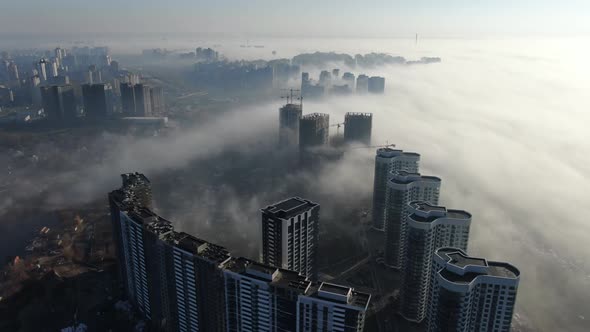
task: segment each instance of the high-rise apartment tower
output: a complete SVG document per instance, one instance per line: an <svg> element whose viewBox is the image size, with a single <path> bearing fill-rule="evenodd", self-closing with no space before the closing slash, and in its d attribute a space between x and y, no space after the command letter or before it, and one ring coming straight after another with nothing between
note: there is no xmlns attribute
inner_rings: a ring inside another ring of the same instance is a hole
<svg viewBox="0 0 590 332"><path fill-rule="evenodd" d="M424 201L436 205L438 202L441 182L441 178L430 176L424 176L417 173L412 173L405 171L399 171L394 173L388 183L387 202L386 220L385 225L385 261L386 265L397 269L401 268L401 253L400 249L405 238L405 225L408 212L408 203L415 201Z"/></svg>
<svg viewBox="0 0 590 332"><path fill-rule="evenodd" d="M428 332L448 331L453 332L475 331L490 332L509 332L514 311L520 276L519 269L507 263L488 261L482 258L470 257L464 251L457 248L441 248L436 250L433 258L432 283L430 290L430 295L428 321Z"/></svg>
<svg viewBox="0 0 590 332"><path fill-rule="evenodd" d="M401 150L393 149L387 147L377 149L375 160L374 181L372 216L373 228L379 230L383 231L386 218L386 202L388 186L388 182L394 172L403 170L412 173L419 173L419 167L420 155L412 152L405 152Z"/></svg>
<svg viewBox="0 0 590 332"><path fill-rule="evenodd" d="M409 321L420 322L426 317L431 273L432 258L435 250L442 247L454 247L466 251L467 247L471 221L471 216L467 211L446 209L445 207L435 206L425 202L410 202L409 207L409 215L406 220L407 227L404 240L400 249L402 257L401 268L402 280L400 292L400 302L399 306L400 314Z"/></svg>
<svg viewBox="0 0 590 332"><path fill-rule="evenodd" d="M317 276L316 263L319 227L319 204L297 197L293 197L266 207L262 211L262 241L261 260L265 264L298 272L302 275L315 280Z"/></svg>

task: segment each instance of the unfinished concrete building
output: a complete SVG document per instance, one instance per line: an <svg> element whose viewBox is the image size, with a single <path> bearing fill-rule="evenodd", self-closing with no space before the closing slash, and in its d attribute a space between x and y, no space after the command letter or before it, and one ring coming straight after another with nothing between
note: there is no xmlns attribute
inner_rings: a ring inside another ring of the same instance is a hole
<svg viewBox="0 0 590 332"><path fill-rule="evenodd" d="M296 147L299 143L299 122L302 115L302 105L298 104L288 103L279 109L279 147Z"/></svg>
<svg viewBox="0 0 590 332"><path fill-rule="evenodd" d="M344 138L345 142L349 143L356 142L361 143L366 145L370 145L371 141L372 125L372 113L360 113L348 112L345 116L345 123Z"/></svg>
<svg viewBox="0 0 590 332"><path fill-rule="evenodd" d="M329 141L329 115L322 113L313 113L302 116L299 122L299 146L301 151L311 148L328 145Z"/></svg>

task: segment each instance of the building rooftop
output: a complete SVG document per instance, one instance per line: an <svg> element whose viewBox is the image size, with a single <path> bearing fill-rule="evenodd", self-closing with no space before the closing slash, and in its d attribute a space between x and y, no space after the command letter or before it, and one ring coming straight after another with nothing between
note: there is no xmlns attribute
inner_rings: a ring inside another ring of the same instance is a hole
<svg viewBox="0 0 590 332"><path fill-rule="evenodd" d="M319 118L328 118L329 116L328 114L322 113L312 113L304 115L300 118L303 120L307 120Z"/></svg>
<svg viewBox="0 0 590 332"><path fill-rule="evenodd" d="M429 203L420 201L410 202L409 204L414 210L426 212L426 213L433 212L441 212L446 213L447 211L446 207L432 205Z"/></svg>
<svg viewBox="0 0 590 332"><path fill-rule="evenodd" d="M372 118L373 114L372 113L354 112L347 112L345 115L345 119L349 117L362 118Z"/></svg>
<svg viewBox="0 0 590 332"><path fill-rule="evenodd" d="M440 178L433 176L424 176L419 173L413 173L401 170L403 171L397 171L393 173L393 176L390 182L396 184L407 184L418 181L437 183L435 182L441 182Z"/></svg>
<svg viewBox="0 0 590 332"><path fill-rule="evenodd" d="M352 295L350 300L350 304L355 306L367 308L370 301L371 295L372 294L359 292L353 290Z"/></svg>
<svg viewBox="0 0 590 332"><path fill-rule="evenodd" d="M276 277L272 280L272 285L278 287L292 290L305 294L308 290L312 282L305 277L300 275L296 272L282 269L278 269L278 273Z"/></svg>
<svg viewBox="0 0 590 332"><path fill-rule="evenodd" d="M449 262L449 264L452 264L460 267L464 267L468 265L481 266L487 266L487 263L485 259L466 256L461 254L457 252L453 252L455 253L450 253L446 255L452 259Z"/></svg>
<svg viewBox="0 0 590 332"><path fill-rule="evenodd" d="M370 294L356 291L352 288L345 286L324 282L320 284L313 284L308 293L309 296L327 299L362 308L366 310L369 304L371 296Z"/></svg>
<svg viewBox="0 0 590 332"><path fill-rule="evenodd" d="M267 265L253 261L250 261L246 267L246 271L249 272L254 271L271 276L277 271L277 268Z"/></svg>
<svg viewBox="0 0 590 332"><path fill-rule="evenodd" d="M305 294L308 290L312 282L305 277L300 275L296 272L277 268L241 257L237 258L232 257L223 264L223 268L232 272L236 273L269 283L270 286L293 290L301 294Z"/></svg>
<svg viewBox="0 0 590 332"><path fill-rule="evenodd" d="M287 103L289 104L285 104L282 108L281 106L281 110L290 110L301 111L302 109L302 105L300 104Z"/></svg>
<svg viewBox="0 0 590 332"><path fill-rule="evenodd" d="M341 295L348 296L352 289L348 287L340 285L324 282L319 286L319 291Z"/></svg>
<svg viewBox="0 0 590 332"><path fill-rule="evenodd" d="M461 250L453 248L441 248L435 251L435 257L439 259L447 262L446 267L439 272L439 275L447 281L458 284L470 284L476 280L479 276L488 276L507 279L518 279L520 275L520 271L515 267L507 263L488 261L482 258L471 257Z"/></svg>
<svg viewBox="0 0 590 332"><path fill-rule="evenodd" d="M399 156L402 155L402 156L415 157L419 158L420 154L412 152L405 152L402 150L398 149L394 149L387 147L383 148L379 148L376 153L379 157L384 158L394 158Z"/></svg>
<svg viewBox="0 0 590 332"><path fill-rule="evenodd" d="M123 182L123 186L126 186L127 184L144 183L150 183L149 179L143 174L141 173L136 172L134 173L127 173L121 174L121 175Z"/></svg>
<svg viewBox="0 0 590 332"><path fill-rule="evenodd" d="M225 248L208 242L183 232L181 233L173 232L166 240L173 245L183 250L217 263L221 263L229 257L229 253Z"/></svg>
<svg viewBox="0 0 590 332"><path fill-rule="evenodd" d="M297 197L292 197L277 203L273 205L270 205L265 208L260 210L265 214L268 214L281 219L287 219L293 216L298 215L315 207L319 204Z"/></svg>
<svg viewBox="0 0 590 332"><path fill-rule="evenodd" d="M441 218L463 220L470 220L472 215L468 212L461 210L448 210L442 206L436 206L424 201L415 201L408 204L411 212L409 218L414 221L419 222L429 223Z"/></svg>

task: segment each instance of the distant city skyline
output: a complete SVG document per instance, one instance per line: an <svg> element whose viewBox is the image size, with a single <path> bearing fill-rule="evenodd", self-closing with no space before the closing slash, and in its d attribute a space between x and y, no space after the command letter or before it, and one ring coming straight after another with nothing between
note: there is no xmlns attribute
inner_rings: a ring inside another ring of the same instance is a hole
<svg viewBox="0 0 590 332"><path fill-rule="evenodd" d="M262 0L251 2L224 0L214 2L178 0L165 2L131 0L124 2L105 0L98 2L81 2L70 0L56 0L51 3L51 15L47 15L48 8L37 1L11 1L0 14L0 36L23 35L81 36L94 35L120 35L144 33L179 34L189 34L213 37L396 37L412 35L416 33L429 37L543 35L577 35L590 33L590 21L584 19L590 12L590 3L582 0L567 0L559 2L548 0L529 1L525 0L516 2L507 0L485 1L449 0L444 2L432 0L411 1L407 0L387 1L374 0L344 4L340 1L326 0L319 3L308 0L287 3Z"/></svg>

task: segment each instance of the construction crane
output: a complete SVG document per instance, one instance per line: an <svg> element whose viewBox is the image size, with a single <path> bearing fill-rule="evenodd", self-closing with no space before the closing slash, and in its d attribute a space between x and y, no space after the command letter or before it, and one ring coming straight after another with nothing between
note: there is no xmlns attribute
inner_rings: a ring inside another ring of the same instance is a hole
<svg viewBox="0 0 590 332"><path fill-rule="evenodd" d="M337 135L339 135L339 132L340 128L344 126L346 124L344 123L336 123L338 124L333 124L329 126L332 127L337 127Z"/></svg>
<svg viewBox="0 0 590 332"><path fill-rule="evenodd" d="M387 141L385 145L381 145L365 146L360 146L349 148L351 149L355 149L372 148L393 148L397 146L394 144L389 144Z"/></svg>
<svg viewBox="0 0 590 332"><path fill-rule="evenodd" d="M303 99L303 98L300 93L300 90L298 89L281 89L284 91L289 91L289 94L285 96L281 96L281 99L287 99L287 104L292 104L294 99L300 101L300 105L302 105ZM298 92L300 96L295 98L295 97ZM294 93L295 91L295 95Z"/></svg>

